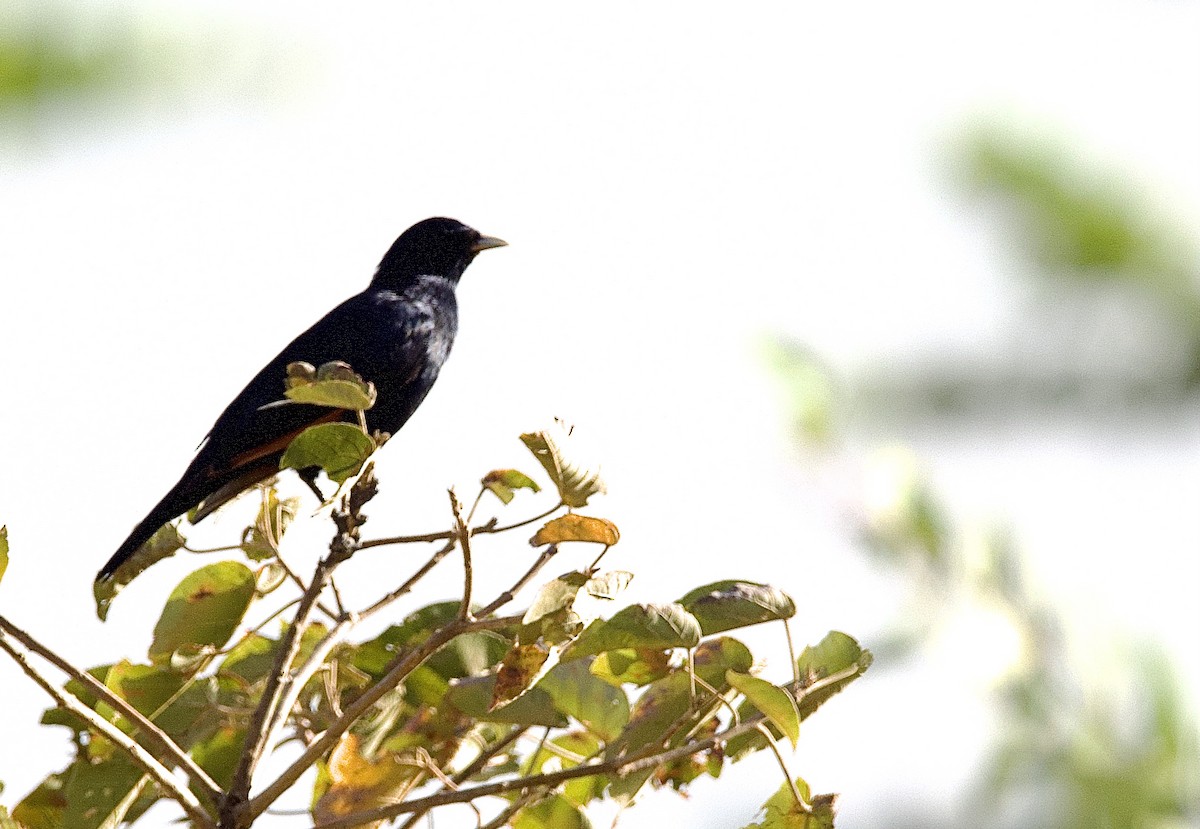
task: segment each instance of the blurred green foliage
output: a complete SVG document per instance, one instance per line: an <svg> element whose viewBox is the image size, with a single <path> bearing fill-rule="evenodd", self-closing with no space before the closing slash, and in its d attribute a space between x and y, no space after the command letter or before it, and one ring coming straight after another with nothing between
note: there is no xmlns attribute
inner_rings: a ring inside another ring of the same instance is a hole
<svg viewBox="0 0 1200 829"><path fill-rule="evenodd" d="M1032 264L1031 273L1048 285L1069 282L1082 289L1111 296L1116 286L1155 310L1160 323L1140 331L1114 330L1107 333L1111 338L1140 337L1151 341L1184 337L1191 361L1182 373L1191 388L1200 381L1200 257L1195 236L1172 211L1167 198L1152 193L1128 171L1087 157L1074 141L1028 125L989 121L971 127L959 141L959 182L973 196L1003 207L1012 247Z"/></svg>
<svg viewBox="0 0 1200 829"><path fill-rule="evenodd" d="M1111 643L1116 672L1085 678L1076 671L1060 611L1033 596L1024 582L1019 552L1005 535L978 540L973 548L910 451L892 448L870 457L858 519L865 547L880 565L903 577L916 597L894 620L891 630L875 638L877 654L886 664L926 642L956 604L999 609L1022 641L1022 655L993 695L999 730L976 788L957 810L960 824L982 827L1038 826L1048 829L1164 829L1200 823L1200 727L1193 701L1179 683L1169 661L1154 644L1120 640ZM1133 176L1085 157L1071 142L1040 130L994 122L970 128L959 143L958 183L980 204L997 209L1012 249L1029 264L1025 273L1046 288L1039 297L1051 319L1066 315L1069 302L1100 296L1152 311L1151 324L1103 332L1098 342L1143 339L1149 352L1190 354L1190 362L1164 371L1147 363L1130 386L1132 397L1159 402L1184 399L1200 380L1200 284L1196 243L1164 204L1135 183ZM991 358L966 369L946 362L921 374L896 372L851 383L805 344L778 339L768 353L784 387L799 443L835 464L850 443L850 414L876 419L895 414L897 406L955 408L968 399L1002 400L1019 386L1059 402L1077 400L1085 382L1064 381L1060 366L1026 365L1014 370ZM893 825L922 825L922 816L894 814ZM1089 354L1087 371L1107 355ZM1029 384L1022 374L1046 379Z"/></svg>

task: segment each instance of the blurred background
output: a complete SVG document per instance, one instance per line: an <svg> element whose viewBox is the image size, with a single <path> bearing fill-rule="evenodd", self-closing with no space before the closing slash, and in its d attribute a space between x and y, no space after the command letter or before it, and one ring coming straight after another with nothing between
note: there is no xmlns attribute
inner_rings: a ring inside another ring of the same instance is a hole
<svg viewBox="0 0 1200 829"><path fill-rule="evenodd" d="M390 4L9 1L0 20L0 330L6 378L0 393L0 515L13 547L0 610L82 666L139 654L165 594L196 561L171 559L124 592L104 626L94 619L89 584L96 569L179 473L220 409L281 345L366 281L391 240L414 220L448 214L511 243L473 265L460 290L462 335L436 391L379 461L384 490L372 513L372 534L441 529L447 484L469 492L491 467L533 467L515 437L562 415L600 448L611 493L595 507L623 530L607 564L636 571L634 600L669 600L706 581L733 577L773 583L797 597L800 641L841 628L877 653L871 673L808 722L792 767L818 791L841 791L839 827L1199 827L1200 508L1200 4L1184 0L839 6L610 3L601 8L454 2ZM778 783L767 756L677 794L657 791L620 817L620 826L743 827ZM0 663L0 802L10 807L68 756L66 735L36 725L47 700L9 663ZM341 586L366 598L412 570L403 553L381 553ZM258 505L246 502L196 529L196 546L225 544ZM298 560L315 560L328 535L323 521L288 534ZM764 633L768 676L788 676L784 646ZM496 550L497 584L522 551ZM306 826L304 817L277 816L264 826ZM449 572L427 589L454 595Z"/></svg>

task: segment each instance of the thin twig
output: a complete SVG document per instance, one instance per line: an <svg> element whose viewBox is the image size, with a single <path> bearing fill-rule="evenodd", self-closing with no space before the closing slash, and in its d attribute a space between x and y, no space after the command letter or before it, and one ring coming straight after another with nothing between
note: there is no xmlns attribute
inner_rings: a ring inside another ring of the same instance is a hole
<svg viewBox="0 0 1200 829"><path fill-rule="evenodd" d="M158 751L160 760L167 766L174 764L183 769L192 783L196 786L207 805L214 806L222 794L221 789L203 769L164 732L135 708L90 674L77 668L28 634L11 623L7 618L0 616L0 629L29 649L77 681L123 716L143 734L145 741Z"/></svg>
<svg viewBox="0 0 1200 829"><path fill-rule="evenodd" d="M463 595L457 617L464 620L470 620L471 614L470 607L473 589L473 570L470 543L470 533L469 528L462 515L462 505L451 487L448 492L455 524L455 530L459 545L462 550L464 569L464 580Z"/></svg>
<svg viewBox="0 0 1200 829"><path fill-rule="evenodd" d="M768 747L775 757L791 790L794 799L798 807L807 814L811 814L812 807L801 794L787 766L785 759L779 750L775 740L765 722L761 720L756 723L756 730L763 734L767 742Z"/></svg>
<svg viewBox="0 0 1200 829"><path fill-rule="evenodd" d="M453 539L433 554L430 559L399 587L358 613L359 619L365 619L386 607L405 595L438 564L457 546L457 541Z"/></svg>
<svg viewBox="0 0 1200 829"><path fill-rule="evenodd" d="M455 530L443 531L418 535L396 536L364 541L360 544L361 550L386 545L416 543L440 541L447 541L455 538L457 534ZM527 525L543 519L554 513L566 504L560 502L544 512L530 518L507 525L498 526L495 518L484 524L471 528L470 534L474 536L479 535L501 533Z"/></svg>
<svg viewBox="0 0 1200 829"><path fill-rule="evenodd" d="M532 580L536 575L557 553L557 545L548 545L529 568L509 589L503 592L492 602L480 610L477 615L481 617L486 617L513 600L516 594Z"/></svg>
<svg viewBox="0 0 1200 829"><path fill-rule="evenodd" d="M192 821L194 826L203 829L213 829L215 825L211 817L188 787L176 779L168 768L161 763L143 747L114 725L106 720L67 691L58 689L29 664L24 654L12 646L5 635L0 634L0 648L8 654L25 674L54 699L57 705L84 720L90 729L103 736L118 746L139 766L154 779L163 790L178 803Z"/></svg>

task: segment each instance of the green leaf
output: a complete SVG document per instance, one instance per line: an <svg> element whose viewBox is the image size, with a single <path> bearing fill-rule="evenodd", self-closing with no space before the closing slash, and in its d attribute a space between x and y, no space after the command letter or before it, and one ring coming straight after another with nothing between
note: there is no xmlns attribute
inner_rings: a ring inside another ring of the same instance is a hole
<svg viewBox="0 0 1200 829"><path fill-rule="evenodd" d="M510 824L513 829L591 829L592 825L581 810L561 795L555 794L541 800L534 805L520 810Z"/></svg>
<svg viewBox="0 0 1200 829"><path fill-rule="evenodd" d="M481 480L481 485L494 494L506 505L514 499L516 489L529 489L536 493L540 491L541 487L527 475L515 469L501 469L489 472Z"/></svg>
<svg viewBox="0 0 1200 829"><path fill-rule="evenodd" d="M663 746L677 723L689 714L692 702L690 677L680 670L650 684L634 704L628 723L618 738L611 742L606 753L606 758L611 759L623 753L632 753L651 746Z"/></svg>
<svg viewBox="0 0 1200 829"><path fill-rule="evenodd" d="M549 694L538 688L531 688L510 703L491 710L496 680L495 676L483 676L453 681L444 700L467 716L483 721L555 728L564 728L570 723L554 706Z"/></svg>
<svg viewBox="0 0 1200 829"><path fill-rule="evenodd" d="M661 649L681 647L692 648L699 643L701 635L700 625L694 617L678 604L649 604L628 606L609 619L594 621L584 630L563 655L564 661L621 648L642 648Z"/></svg>
<svg viewBox="0 0 1200 829"><path fill-rule="evenodd" d="M726 680L735 689L741 693L763 713L790 741L794 750L798 742L800 723L799 713L795 701L787 691L760 678L730 670L726 672Z"/></svg>
<svg viewBox="0 0 1200 829"><path fill-rule="evenodd" d="M223 788L231 784L233 775L244 748L245 731L231 726L225 726L218 729L206 739L193 746L189 752L195 761Z"/></svg>
<svg viewBox="0 0 1200 829"><path fill-rule="evenodd" d="M110 824L115 826L133 803L129 797L145 773L122 755L118 754L112 759L96 763L77 761L73 766L65 788L67 806L63 818L63 825L72 829L97 829L112 818L116 819Z"/></svg>
<svg viewBox="0 0 1200 829"><path fill-rule="evenodd" d="M553 482L563 502L569 507L576 508L585 506L592 495L605 493L606 487L600 476L600 464L582 460L578 455L577 442L571 436L571 432L559 421L550 429L521 435L520 439L539 461Z"/></svg>
<svg viewBox="0 0 1200 829"><path fill-rule="evenodd" d="M748 581L725 580L694 589L677 601L697 618L705 635L709 635L774 620L791 618L795 613L795 604L787 594L777 588Z"/></svg>
<svg viewBox="0 0 1200 829"><path fill-rule="evenodd" d="M577 660L572 662L557 664L535 685L548 693L559 711L576 719L606 742L616 739L629 720L630 712L629 702L624 692L594 675L587 660Z"/></svg>
<svg viewBox="0 0 1200 829"><path fill-rule="evenodd" d="M571 513L554 519L545 524L530 540L530 544L534 547L573 541L597 543L607 546L615 545L619 540L619 532L616 525L605 519Z"/></svg>
<svg viewBox="0 0 1200 829"><path fill-rule="evenodd" d="M7 529L6 525L0 525L0 582L2 580L8 565L9 557L9 546L7 534Z"/></svg>
<svg viewBox="0 0 1200 829"><path fill-rule="evenodd" d="M541 588L522 619L522 624L528 625L548 615L571 607L579 591L588 580L584 574L579 572L570 572L552 580Z"/></svg>
<svg viewBox="0 0 1200 829"><path fill-rule="evenodd" d="M65 789L67 780L74 765L62 772L51 774L15 806L11 816L25 829L64 829L64 818L68 804Z"/></svg>
<svg viewBox="0 0 1200 829"><path fill-rule="evenodd" d="M244 638L227 653L220 667L220 673L234 675L238 677L248 684L253 684L263 679L271 669L274 661L277 641L255 633Z"/></svg>
<svg viewBox="0 0 1200 829"><path fill-rule="evenodd" d="M358 473L375 448L375 442L357 426L345 423L327 423L308 428L290 443L279 462L279 469L321 467L330 479L339 485Z"/></svg>
<svg viewBox="0 0 1200 829"><path fill-rule="evenodd" d="M176 553L186 542L185 538L181 535L176 524L167 524L162 527L132 556L120 565L111 578L94 583L93 589L98 617L104 622L111 604L117 593L143 571L155 563Z"/></svg>
<svg viewBox="0 0 1200 829"><path fill-rule="evenodd" d="M349 365L339 360L324 364L314 371L311 364L301 362L289 364L285 395L288 401L354 411L364 411L373 407L377 397L376 388L353 371ZM280 404L271 403L269 408Z"/></svg>
<svg viewBox="0 0 1200 829"><path fill-rule="evenodd" d="M747 673L753 665L754 659L752 654L745 644L734 638L721 636L706 640L694 650L692 662L697 675L710 685L719 690L724 690L727 686L726 672L732 670L741 673Z"/></svg>
<svg viewBox="0 0 1200 829"><path fill-rule="evenodd" d="M811 812L798 802L790 784L786 780L780 788L763 806L764 820L760 823L749 824L745 829L834 829L836 795L823 795L811 796L808 785L804 780L797 778L795 784L801 798L808 802Z"/></svg>
<svg viewBox="0 0 1200 829"><path fill-rule="evenodd" d="M149 658L156 664L166 663L175 651L188 646L201 647L207 645L219 648L225 644L241 622L255 595L255 574L240 562L226 561L206 566L186 576L172 592L155 628L153 641L149 649Z"/></svg>
<svg viewBox="0 0 1200 829"><path fill-rule="evenodd" d="M839 692L869 668L873 659L869 650L863 649L853 637L838 631L830 631L817 646L806 646L797 661L802 683L806 688L816 681L855 667L857 671L843 680L814 692L808 693L799 701L799 711L803 720L831 697Z"/></svg>
<svg viewBox="0 0 1200 829"><path fill-rule="evenodd" d="M608 683L618 686L625 683L641 686L663 677L669 672L669 651L659 649L639 648L621 648L600 653L591 664L591 672Z"/></svg>

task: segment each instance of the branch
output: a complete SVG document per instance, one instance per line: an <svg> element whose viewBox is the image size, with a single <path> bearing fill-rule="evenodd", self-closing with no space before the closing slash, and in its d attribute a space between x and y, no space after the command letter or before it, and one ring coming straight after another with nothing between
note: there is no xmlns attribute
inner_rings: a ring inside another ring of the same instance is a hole
<svg viewBox="0 0 1200 829"><path fill-rule="evenodd" d="M364 549L387 545L443 541L447 541L457 538L457 530L449 530L419 535L397 536L368 540L361 543L359 548ZM521 527L544 519L566 505L561 500L558 504L546 511L530 518L504 526L498 526L495 518L484 524L471 528L470 536L500 533Z"/></svg>
<svg viewBox="0 0 1200 829"><path fill-rule="evenodd" d="M142 746L68 692L55 687L30 665L23 654L11 645L5 635L0 634L0 646L18 665L25 674L54 699L57 705L84 720L89 728L117 745L139 766L156 781L163 790L180 805L196 827L200 829L214 829L215 824L193 793L173 776L172 772L162 764Z"/></svg>
<svg viewBox="0 0 1200 829"><path fill-rule="evenodd" d="M80 670L15 626L6 617L0 616L0 632L10 635L31 651L45 659L81 684L127 719L144 737L145 741L157 750L158 758L166 767L172 763L183 769L204 799L206 804L214 807L223 792L205 771L164 732L148 718L90 674Z"/></svg>
<svg viewBox="0 0 1200 829"><path fill-rule="evenodd" d="M247 742L221 809L223 829L248 827L254 818L248 817L244 808L248 800L253 774L264 753L271 736L286 717L288 709L282 709L280 704L288 694L291 666L300 648L301 638L319 598L337 566L352 556L358 548L358 528L365 520L359 509L374 495L376 486L372 465L368 464L343 501L343 509L334 511L332 517L338 531L331 542L329 554L318 562L311 582L282 641L262 696L251 718L247 731Z"/></svg>
<svg viewBox="0 0 1200 829"><path fill-rule="evenodd" d="M441 806L475 800L481 797L516 792L524 793L552 787L572 779L607 774L622 776L658 767L709 749L757 728L766 718L759 714L713 736L645 756L615 759L582 765L556 772L516 778L450 791L445 791L401 803L355 813L349 816L315 825L312 829L351 829L371 822L391 819L403 814L427 812ZM860 673L861 669L856 665L817 681L807 688L792 691L798 701L807 695Z"/></svg>

